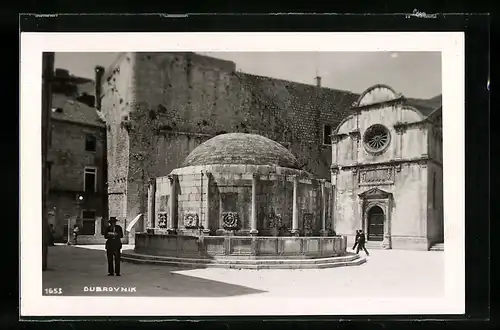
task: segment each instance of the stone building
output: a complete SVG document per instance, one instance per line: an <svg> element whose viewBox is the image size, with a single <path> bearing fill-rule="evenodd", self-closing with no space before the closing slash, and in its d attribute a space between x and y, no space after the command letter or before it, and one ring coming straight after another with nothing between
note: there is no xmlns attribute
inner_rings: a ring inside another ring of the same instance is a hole
<svg viewBox="0 0 500 330"><path fill-rule="evenodd" d="M442 127L442 117L441 98L437 97L426 102L406 99L388 86L378 84L368 89L361 95L348 116L336 128L332 137L332 184L335 188L334 197L334 226L337 233L348 236L352 242L356 229L363 229L367 235L368 244L374 247L426 250L434 244L442 242L444 229L443 214Z"/></svg>
<svg viewBox="0 0 500 330"><path fill-rule="evenodd" d="M107 206L106 181L107 174L106 157L106 139L105 124L94 107L94 83L90 80L70 75L68 71L56 68L52 90L51 137L49 142L48 157L49 164L48 173L49 186L48 203L49 223L53 224L56 232L56 240L65 241L68 235L67 230L69 225L79 224L81 228L81 237L79 242L102 242L101 230L102 226L101 219L107 216Z"/></svg>
<svg viewBox="0 0 500 330"><path fill-rule="evenodd" d="M344 119L352 114L352 108L360 98L359 94L322 87L318 78L315 86L237 72L235 63L192 53L170 53L142 52L138 53L121 53L109 68L96 67L96 105L106 122L108 177L108 215L116 217L124 227L139 214L144 214L143 220L153 218L148 212L148 195L149 183L183 167L183 162L194 149L209 139L227 133L247 133L260 135L279 143L290 151L297 159L297 168L311 174L314 178L332 180L336 184L334 224L338 232L350 235L361 224L360 211L352 208L360 203L351 196L346 205L341 207L347 193L343 190L353 190L355 186L352 172L346 172L350 167L360 169L369 164L385 161L388 151L378 156L366 152L366 160L363 144L346 144L356 140L356 133L349 135L352 119L345 121L332 147L331 133ZM355 119L368 118L378 112L359 102L354 113L360 113ZM404 102L409 106L435 109L433 100L417 100L409 99ZM404 139L408 145L416 143L414 129L409 127ZM396 248L398 237L422 237L421 233L402 233L393 235L393 243ZM427 142L428 149L441 148L437 139ZM145 231L147 221L139 221L134 230ZM360 153L360 160L352 160L353 155ZM404 148L404 158L410 150L418 149ZM436 174L436 186L439 186L439 174ZM392 141L387 150L395 147ZM129 239L135 238L132 230Z"/></svg>
<svg viewBox="0 0 500 330"><path fill-rule="evenodd" d="M172 232L199 235L202 230L205 235L268 236L326 236L330 227L330 218L331 184L324 179L318 179L306 171L300 169L298 162L293 154L281 144L256 134L240 133L229 133L216 136L195 148L187 157L180 168L175 169L165 177L160 177L153 181L148 194L148 228L165 228Z"/></svg>
<svg viewBox="0 0 500 330"><path fill-rule="evenodd" d="M230 133L249 133L258 134L280 143L291 151L297 158L298 167L319 178L330 180L331 150L330 132L347 114L348 109L359 96L353 93L321 87L318 79L318 85L309 85L237 72L235 63L190 53L122 53L106 71L101 67L96 67L96 87L97 105L106 119L109 173L108 182L109 206L109 216L116 216L123 225L140 214L147 214L147 192L150 179L165 176L180 166L189 153L200 144L219 134ZM145 230L143 221L136 229Z"/></svg>

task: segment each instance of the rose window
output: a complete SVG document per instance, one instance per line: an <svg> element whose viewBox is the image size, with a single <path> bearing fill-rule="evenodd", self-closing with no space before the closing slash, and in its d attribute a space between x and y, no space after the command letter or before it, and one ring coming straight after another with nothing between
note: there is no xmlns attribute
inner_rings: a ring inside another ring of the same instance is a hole
<svg viewBox="0 0 500 330"><path fill-rule="evenodd" d="M382 125L377 124L372 126L367 129L364 135L364 143L365 147L369 152L376 153L380 153L386 149L390 142L390 133L386 127Z"/></svg>

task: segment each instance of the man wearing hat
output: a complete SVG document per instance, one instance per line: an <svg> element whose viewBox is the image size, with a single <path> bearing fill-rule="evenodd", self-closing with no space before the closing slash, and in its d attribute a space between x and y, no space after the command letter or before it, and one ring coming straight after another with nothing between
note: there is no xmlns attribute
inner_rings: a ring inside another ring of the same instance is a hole
<svg viewBox="0 0 500 330"><path fill-rule="evenodd" d="M122 247L121 238L123 238L123 232L122 227L116 224L117 220L116 217L111 217L109 220L109 225L105 231L106 245L107 256L108 266L108 276L120 276L120 263L121 251L120 251ZM114 266L113 263L113 258L114 260Z"/></svg>

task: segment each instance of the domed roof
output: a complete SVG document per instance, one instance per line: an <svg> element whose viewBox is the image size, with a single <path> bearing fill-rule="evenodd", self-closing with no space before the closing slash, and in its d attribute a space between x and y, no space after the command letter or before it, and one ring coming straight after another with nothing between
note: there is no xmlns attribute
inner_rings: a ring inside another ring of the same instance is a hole
<svg viewBox="0 0 500 330"><path fill-rule="evenodd" d="M280 144L274 141L262 136L254 134L238 133L229 133L216 136L196 147L186 158L182 166L214 165L215 164L237 164L260 165L268 165L299 169L298 162L294 155L290 151Z"/></svg>

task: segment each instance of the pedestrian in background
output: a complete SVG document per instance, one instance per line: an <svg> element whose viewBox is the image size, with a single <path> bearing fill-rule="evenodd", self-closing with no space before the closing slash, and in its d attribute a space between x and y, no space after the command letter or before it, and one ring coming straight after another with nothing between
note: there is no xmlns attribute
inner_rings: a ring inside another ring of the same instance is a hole
<svg viewBox="0 0 500 330"><path fill-rule="evenodd" d="M358 254L361 248L364 252L365 252L367 256L369 256L369 252L367 250L365 246L366 241L366 237L363 231L363 230L360 229L358 233L359 237L358 238L358 245L356 250L356 254Z"/></svg>
<svg viewBox="0 0 500 330"><path fill-rule="evenodd" d="M361 231L357 230L356 229L355 241L354 246L353 244L352 250L355 250L357 245L358 245L359 236L359 232Z"/></svg>
<svg viewBox="0 0 500 330"><path fill-rule="evenodd" d="M77 245L77 241L80 229L78 225L79 224L75 224L73 230L73 244L76 245Z"/></svg>
<svg viewBox="0 0 500 330"><path fill-rule="evenodd" d="M122 227L116 224L117 220L116 217L111 217L109 220L109 225L105 232L106 243L106 247L108 266L108 276L121 276L120 272L121 250L122 247L121 238L123 238L123 231Z"/></svg>

